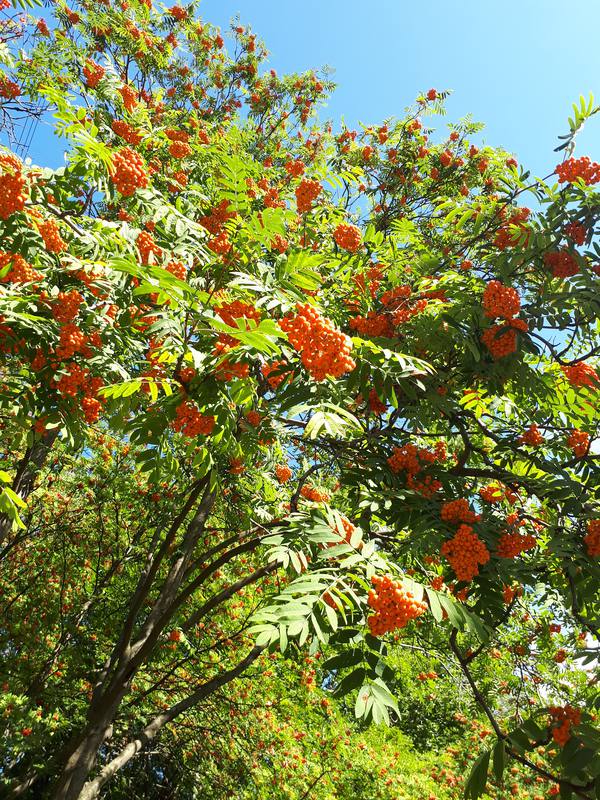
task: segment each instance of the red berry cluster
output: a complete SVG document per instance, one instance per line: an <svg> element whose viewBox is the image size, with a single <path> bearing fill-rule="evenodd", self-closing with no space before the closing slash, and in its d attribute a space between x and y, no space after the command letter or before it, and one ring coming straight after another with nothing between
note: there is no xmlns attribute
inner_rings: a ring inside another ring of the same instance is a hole
<svg viewBox="0 0 600 800"><path fill-rule="evenodd" d="M29 195L26 179L22 172L22 164L16 157L8 153L0 153L0 219L6 220L14 213L23 210Z"/></svg>
<svg viewBox="0 0 600 800"><path fill-rule="evenodd" d="M38 222L37 225L38 230L43 239L46 250L53 253L61 253L67 249L67 244L62 237L56 221L50 219Z"/></svg>
<svg viewBox="0 0 600 800"><path fill-rule="evenodd" d="M298 213L305 213L311 211L313 202L318 198L322 191L322 186L317 180L309 179L303 179L296 188L295 193Z"/></svg>
<svg viewBox="0 0 600 800"><path fill-rule="evenodd" d="M169 145L168 150L170 154L173 158L182 159L186 157L191 154L192 150L191 146L184 142L178 141L174 141Z"/></svg>
<svg viewBox="0 0 600 800"><path fill-rule="evenodd" d="M574 454L577 458L582 458L587 454L590 442L590 435L587 433L578 429L574 429L570 434L567 440L567 444L572 450Z"/></svg>
<svg viewBox="0 0 600 800"><path fill-rule="evenodd" d="M532 424L527 429L519 438L518 442L529 446L534 447L541 445L544 441L544 438L536 424Z"/></svg>
<svg viewBox="0 0 600 800"><path fill-rule="evenodd" d="M377 415L380 415L385 413L387 409L387 405L381 401L377 392L374 388L370 390L368 401L368 405L371 412Z"/></svg>
<svg viewBox="0 0 600 800"><path fill-rule="evenodd" d="M502 223L497 232L495 237L494 244L498 249L503 250L516 245L520 238L522 231L526 230L526 223L530 214L530 209L524 207L522 208L514 209L507 219L505 210L501 215L502 219Z"/></svg>
<svg viewBox="0 0 600 800"><path fill-rule="evenodd" d="M292 471L287 464L277 464L275 467L275 474L279 483L282 484L288 482L292 475Z"/></svg>
<svg viewBox="0 0 600 800"><path fill-rule="evenodd" d="M524 320L516 319L511 319L505 324L495 324L486 329L482 334L481 339L488 349L495 360L508 356L515 352L517 348L517 330L523 332L527 331L528 327Z"/></svg>
<svg viewBox="0 0 600 800"><path fill-rule="evenodd" d="M113 132L125 140L129 144L136 146L142 141L142 134L132 125L123 120L112 120L111 127Z"/></svg>
<svg viewBox="0 0 600 800"><path fill-rule="evenodd" d="M357 252L361 246L362 242L362 237L360 229L352 224L340 223L333 232L333 237L337 245L342 249L352 253Z"/></svg>
<svg viewBox="0 0 600 800"><path fill-rule="evenodd" d="M264 363L261 368L262 373L271 389L275 390L285 379L289 373L289 371L284 371L283 368L287 367L287 362L280 360L269 363Z"/></svg>
<svg viewBox="0 0 600 800"><path fill-rule="evenodd" d="M565 226L564 232L575 244L580 245L584 244L587 233L585 226L580 223L573 221Z"/></svg>
<svg viewBox="0 0 600 800"><path fill-rule="evenodd" d="M132 87L127 84L125 84L117 90L121 95L124 107L128 113L131 113L136 107L138 100L138 94Z"/></svg>
<svg viewBox="0 0 600 800"><path fill-rule="evenodd" d="M76 397L80 391L83 395L80 404L86 423L91 424L97 421L102 409L102 404L96 395L103 384L102 377L90 377L89 370L77 364L72 363L64 373L55 382L56 390L64 397Z"/></svg>
<svg viewBox="0 0 600 800"><path fill-rule="evenodd" d="M376 612L368 617L367 621L371 634L375 636L380 636L394 630L404 628L410 621L419 617L427 611L427 606L425 602L417 600L410 591L405 588L400 581L396 581L390 575L373 576L371 580L374 586L368 593L368 604Z"/></svg>
<svg viewBox="0 0 600 800"><path fill-rule="evenodd" d="M357 316L349 319L349 326L352 330L356 330L364 336L382 337L391 338L394 334L394 328L387 314L379 314L374 311L369 311L366 317Z"/></svg>
<svg viewBox="0 0 600 800"><path fill-rule="evenodd" d="M105 69L93 61L92 60L88 60L83 70L86 86L90 88L95 89L104 76L105 74Z"/></svg>
<svg viewBox="0 0 600 800"><path fill-rule="evenodd" d="M32 283L39 282L43 277L41 273L37 271L19 254L6 253L0 252L0 273L10 264L10 268L5 276L0 278L0 283Z"/></svg>
<svg viewBox="0 0 600 800"><path fill-rule="evenodd" d="M506 286L497 280L492 280L487 285L483 295L483 307L485 316L491 319L500 318L507 320L511 320L520 313L520 299L518 293L514 288Z"/></svg>
<svg viewBox="0 0 600 800"><path fill-rule="evenodd" d="M561 370L571 385L578 387L585 386L596 389L600 389L600 377L594 368L582 361L570 366L562 366Z"/></svg>
<svg viewBox="0 0 600 800"><path fill-rule="evenodd" d="M592 520L589 520L587 524L587 533L584 538L584 542L586 546L588 555L591 557L596 557L600 556L600 519L596 519Z"/></svg>
<svg viewBox="0 0 600 800"><path fill-rule="evenodd" d="M157 245L151 233L147 231L141 231L136 240L136 244L139 251L142 265L148 265L156 259L153 258L159 259L162 255L162 248Z"/></svg>
<svg viewBox="0 0 600 800"><path fill-rule="evenodd" d="M144 163L142 158L139 154L128 147L117 150L113 157L112 175L111 176L116 189L125 197L132 196L138 188L145 188L148 184L148 177L144 167Z"/></svg>
<svg viewBox="0 0 600 800"><path fill-rule="evenodd" d="M569 158L557 166L555 171L557 175L559 182L567 182L572 183L578 180L582 180L587 185L592 185L600 182L600 164L591 161L588 156L577 158Z"/></svg>
<svg viewBox="0 0 600 800"><path fill-rule="evenodd" d="M438 442L433 451L418 447L412 443L408 443L399 448L395 447L393 453L387 460L391 470L396 474L402 471L406 471L406 483L409 488L414 490L426 497L431 497L442 487L440 482L427 475L422 480L417 480L416 476L422 471L425 465L445 460L447 454L445 443Z"/></svg>
<svg viewBox="0 0 600 800"><path fill-rule="evenodd" d="M215 311L227 325L233 328L238 328L236 320L241 319L247 319L252 320L258 324L261 320L261 312L252 304L239 300L233 300L215 307Z"/></svg>
<svg viewBox="0 0 600 800"><path fill-rule="evenodd" d="M224 358L218 365L215 370L215 377L220 380L226 381L230 381L236 378L241 379L248 377L249 373L249 368L248 364L242 361L235 361L228 358ZM233 348L230 342L230 337L222 333L214 347L213 354L218 357L226 356Z"/></svg>
<svg viewBox="0 0 600 800"><path fill-rule="evenodd" d="M170 273L180 280L185 281L187 277L188 271L186 265L179 261L172 260L167 264L165 269Z"/></svg>
<svg viewBox="0 0 600 800"><path fill-rule="evenodd" d="M301 489L300 493L302 497L312 502L329 502L330 498L330 494L325 490L313 486L308 484L304 484Z"/></svg>
<svg viewBox="0 0 600 800"><path fill-rule="evenodd" d="M470 523L479 521L481 517L469 508L468 500L461 498L446 502L442 505L441 514L441 520L452 523Z"/></svg>
<svg viewBox="0 0 600 800"><path fill-rule="evenodd" d="M186 436L193 438L199 435L210 435L215 425L215 417L211 415L205 415L201 413L195 404L189 400L185 400L176 407L176 419L171 423L175 431L181 432Z"/></svg>
<svg viewBox="0 0 600 800"><path fill-rule="evenodd" d="M478 493L482 500L490 504L494 504L501 503L505 496L505 488L499 484L490 484L487 486L483 487L478 490Z"/></svg>
<svg viewBox="0 0 600 800"><path fill-rule="evenodd" d="M281 328L288 334L288 338L293 347L300 352L303 365L316 381L323 381L327 376L338 377L353 370L356 365L350 355L352 344L351 339L336 328L328 318L321 316L317 308L307 303L303 304L298 303L296 316L283 318L280 323Z"/></svg>
<svg viewBox="0 0 600 800"><path fill-rule="evenodd" d="M0 97L11 100L13 100L21 95L21 87L16 83L5 76L0 74Z"/></svg>
<svg viewBox="0 0 600 800"><path fill-rule="evenodd" d="M288 175L295 178L302 176L305 170L305 166L304 162L298 159L294 161L290 159L285 164L285 169Z"/></svg>
<svg viewBox="0 0 600 800"><path fill-rule="evenodd" d="M523 534L518 531L513 531L502 534L498 542L497 551L497 555L502 558L514 558L522 553L532 549L536 546L537 542L534 536L530 534Z"/></svg>
<svg viewBox="0 0 600 800"><path fill-rule="evenodd" d="M441 550L441 555L446 557L456 575L458 581L471 581L479 572L479 566L489 562L490 554L485 545L469 525L461 524L453 538L443 543Z"/></svg>
<svg viewBox="0 0 600 800"><path fill-rule="evenodd" d="M212 234L216 235L220 233L225 222L236 217L236 211L228 211L229 201L225 198L219 205L214 208L206 215L200 217L198 222Z"/></svg>
<svg viewBox="0 0 600 800"><path fill-rule="evenodd" d="M551 717L551 730L553 740L562 747L564 746L571 737L571 727L581 724L581 712L577 709L575 709L568 705L561 707L550 707L548 710Z"/></svg>
<svg viewBox="0 0 600 800"><path fill-rule="evenodd" d="M549 252L544 255L544 261L546 266L550 268L554 277L559 278L567 278L576 275L580 272L579 266L574 256L566 250Z"/></svg>
<svg viewBox="0 0 600 800"><path fill-rule="evenodd" d="M78 315L80 306L83 301L82 295L76 290L72 290L68 292L59 292L59 293L52 305L52 312L53 316L58 322L65 323L72 322Z"/></svg>

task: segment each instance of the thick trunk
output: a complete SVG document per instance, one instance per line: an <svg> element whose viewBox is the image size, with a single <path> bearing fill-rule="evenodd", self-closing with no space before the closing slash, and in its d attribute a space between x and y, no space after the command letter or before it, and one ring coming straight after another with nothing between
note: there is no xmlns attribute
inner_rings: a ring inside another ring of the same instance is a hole
<svg viewBox="0 0 600 800"><path fill-rule="evenodd" d="M55 800L79 800L82 790L94 768L99 750L104 742L112 734L112 724L123 696L125 692L121 692L118 696L90 710L87 726L75 737L67 748L64 756L61 760L62 770L51 796Z"/></svg>

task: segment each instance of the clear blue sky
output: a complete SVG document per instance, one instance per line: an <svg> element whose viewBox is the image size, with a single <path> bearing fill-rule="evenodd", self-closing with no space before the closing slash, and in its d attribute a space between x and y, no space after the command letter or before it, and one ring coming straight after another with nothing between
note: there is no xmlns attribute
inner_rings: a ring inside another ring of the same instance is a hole
<svg viewBox="0 0 600 800"><path fill-rule="evenodd" d="M242 24L250 24L270 50L269 66L281 73L329 65L335 69L333 77L339 86L324 113L338 123L343 116L348 124L379 122L387 117L399 115L421 90L446 88L455 91L448 105L448 121L469 113L486 124L485 142L509 149L538 176L550 172L558 160L553 152L558 134L565 133L572 102L591 91L600 103L600 2L594 0L430 0L421 3L414 0L236 0L203 0L199 10L204 19L228 30L230 19L239 13ZM589 122L578 142L577 153L600 161L600 114ZM52 166L61 163L61 150L42 130L30 150L34 161Z"/></svg>
<svg viewBox="0 0 600 800"><path fill-rule="evenodd" d="M377 122L388 116L399 115L419 92L434 87L454 90L448 105L448 121L471 112L474 118L486 123L485 140L514 152L536 174L547 174L555 164L556 135L566 133L571 104L579 95L592 93L600 103L600 2L596 0L366 0L203 0L199 12L207 20L226 28L230 19L239 12L242 23L251 25L270 50L270 66L280 72L302 70L327 64L334 68L338 87L327 112L335 121L344 116L348 124ZM600 114L591 121L578 142L577 153L600 160Z"/></svg>

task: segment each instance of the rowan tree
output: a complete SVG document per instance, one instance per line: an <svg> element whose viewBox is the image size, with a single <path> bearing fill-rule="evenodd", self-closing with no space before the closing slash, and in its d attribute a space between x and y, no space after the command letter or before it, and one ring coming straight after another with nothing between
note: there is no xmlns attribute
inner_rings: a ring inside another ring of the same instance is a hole
<svg viewBox="0 0 600 800"><path fill-rule="evenodd" d="M315 113L333 86L318 72L281 77L264 67L265 48L248 28L234 24L230 56L219 31L197 17L195 4L162 9L134 0L129 3L53 4L42 20L20 12L4 14L0 108L9 126L22 114L50 116L67 154L64 168L35 167L7 148L0 153L0 405L3 439L0 545L4 690L10 697L0 776L6 797L99 798L165 731L184 730L188 712L206 709L220 690L274 653L328 652L315 683L351 700L358 720L401 722L401 644L411 644L451 665L487 719L492 738L484 742L464 792L473 798L484 792L490 764L499 782L509 761L577 798L593 798L600 770L595 684L576 665L596 662L598 652L600 523L598 452L598 198L599 164L573 155L578 130L598 109L581 98L544 179L530 177L508 152L475 144L481 126L465 119L436 134L431 118L441 115L447 92L430 89L402 117L356 131L321 123ZM506 687L491 684L486 666L497 652L506 660Z"/></svg>

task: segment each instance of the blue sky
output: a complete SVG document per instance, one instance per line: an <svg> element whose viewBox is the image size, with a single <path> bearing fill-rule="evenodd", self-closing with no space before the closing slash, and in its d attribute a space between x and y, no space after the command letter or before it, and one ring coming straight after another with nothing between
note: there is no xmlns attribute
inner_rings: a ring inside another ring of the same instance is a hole
<svg viewBox="0 0 600 800"><path fill-rule="evenodd" d="M572 102L591 91L600 103L600 2L593 0L429 0L421 3L414 0L209 0L203 0L199 12L207 20L227 28L230 19L239 12L242 23L251 25L270 50L270 66L280 72L302 70L327 64L334 68L338 87L326 113L336 121L343 116L349 124L377 122L388 116L399 115L418 93L431 87L453 89L454 93L448 105L448 120L469 114L486 124L485 140L514 152L536 175L549 173L557 162L554 150L557 134L565 133ZM577 153L600 160L600 115L589 122L578 143Z"/></svg>
<svg viewBox="0 0 600 800"><path fill-rule="evenodd" d="M227 29L231 18L239 13L242 24L250 24L270 50L269 66L281 73L329 65L335 70L333 77L338 87L323 115L339 122L342 117L353 127L359 120L370 125L391 116L399 116L419 92L432 88L454 90L448 105L448 121L470 113L487 126L482 138L489 144L506 147L537 175L550 173L558 160L553 152L558 134L565 133L572 104L580 95L592 92L600 103L600 48L597 41L600 24L600 2L592 0L496 0L430 0L426 3L402 0L203 0L199 10L204 19ZM57 167L62 161L61 149L42 126L30 152L35 162ZM600 115L592 119L578 140L577 154L600 160Z"/></svg>

